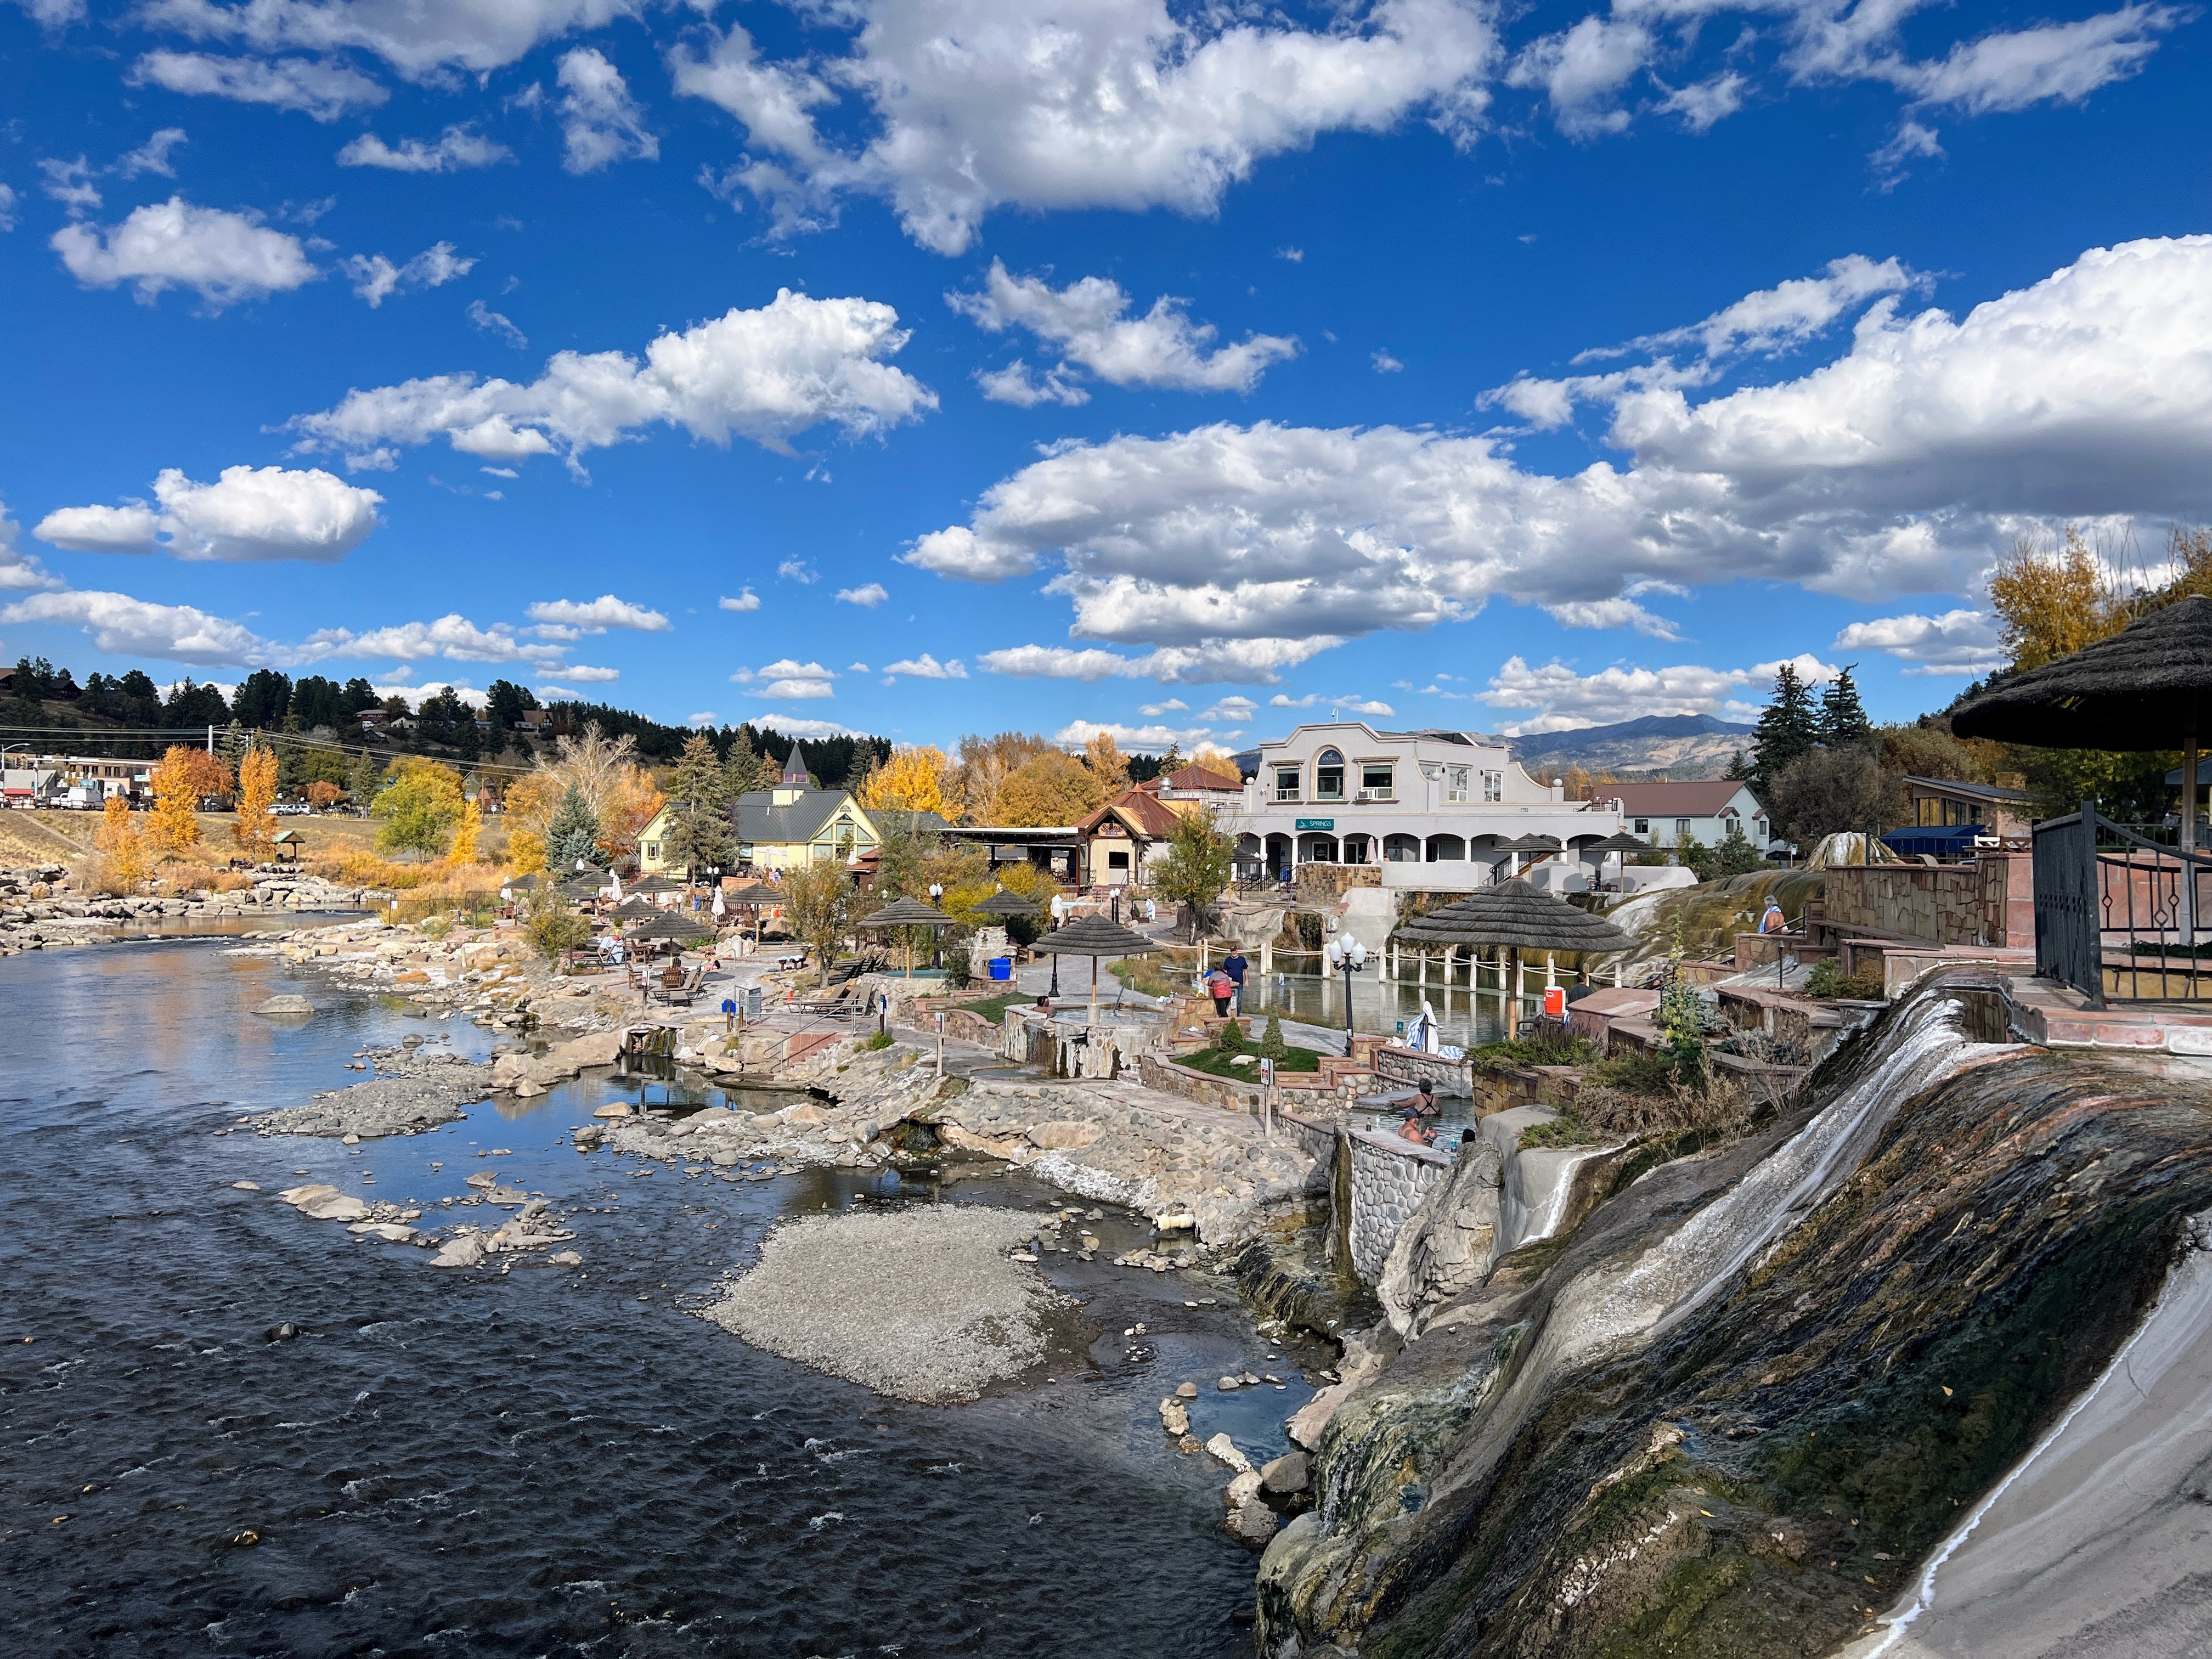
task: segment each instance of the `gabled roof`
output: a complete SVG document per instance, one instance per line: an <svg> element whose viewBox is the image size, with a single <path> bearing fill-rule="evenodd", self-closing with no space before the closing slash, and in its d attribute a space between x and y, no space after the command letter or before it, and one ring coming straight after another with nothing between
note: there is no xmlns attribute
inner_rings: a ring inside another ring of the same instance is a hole
<svg viewBox="0 0 2212 1659"><path fill-rule="evenodd" d="M1168 787L1179 790L1215 790L1241 793L1243 784L1241 776L1215 769L1203 763L1194 763L1178 769L1164 780Z"/></svg>
<svg viewBox="0 0 2212 1659"><path fill-rule="evenodd" d="M1717 817L1739 791L1748 787L1739 780L1723 780L1607 784L1593 786L1592 795L1600 800L1617 799L1622 802L1624 813L1632 817Z"/></svg>
<svg viewBox="0 0 2212 1659"><path fill-rule="evenodd" d="M842 808L848 805L854 815L878 834L883 827L877 816L854 803L848 791L780 786L775 791L751 791L737 798L728 811L737 836L742 842L775 845L803 843L813 840ZM938 813L923 811L910 813L914 830L925 835L943 830L946 823ZM795 794L797 798L782 805L775 805L776 796Z"/></svg>
<svg viewBox="0 0 2212 1659"><path fill-rule="evenodd" d="M1146 792L1133 787L1095 811L1077 826L1079 834L1092 835L1109 817L1116 819L1137 836L1152 840L1164 839L1171 834L1182 817L1172 806Z"/></svg>

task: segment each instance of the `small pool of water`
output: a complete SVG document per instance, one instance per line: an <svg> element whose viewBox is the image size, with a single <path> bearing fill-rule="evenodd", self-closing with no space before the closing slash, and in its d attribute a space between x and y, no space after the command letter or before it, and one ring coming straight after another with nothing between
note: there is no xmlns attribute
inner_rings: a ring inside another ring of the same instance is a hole
<svg viewBox="0 0 2212 1659"><path fill-rule="evenodd" d="M1352 1020L1358 1031L1400 1033L1422 1012L1424 998L1437 1017L1441 1041L1463 1048L1476 1047L1510 1035L1504 1012L1505 1000L1492 990L1472 994L1465 987L1446 988L1376 981L1370 974L1352 978ZM1341 1028L1344 1019L1344 977L1278 974L1264 976L1255 971L1247 979L1243 1006L1247 1014L1274 1012L1318 1026ZM1534 1004L1524 1005L1523 1018L1536 1012Z"/></svg>

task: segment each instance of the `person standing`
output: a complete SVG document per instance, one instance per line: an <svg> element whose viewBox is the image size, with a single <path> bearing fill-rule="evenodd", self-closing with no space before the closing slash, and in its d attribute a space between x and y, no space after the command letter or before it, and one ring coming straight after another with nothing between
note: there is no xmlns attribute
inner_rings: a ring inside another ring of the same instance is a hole
<svg viewBox="0 0 2212 1659"><path fill-rule="evenodd" d="M1207 976L1206 986L1214 1003L1217 1018L1225 1018L1229 1016L1231 999L1236 988L1233 983L1221 969L1217 968Z"/></svg>
<svg viewBox="0 0 2212 1659"><path fill-rule="evenodd" d="M1783 933L1788 930L1788 925L1777 900L1770 896L1760 921L1759 931L1761 935Z"/></svg>
<svg viewBox="0 0 2212 1659"><path fill-rule="evenodd" d="M1235 1012L1241 1017L1244 1012L1242 999L1249 964L1239 946L1232 943L1230 951L1221 963L1221 970L1231 982L1233 988L1232 995Z"/></svg>

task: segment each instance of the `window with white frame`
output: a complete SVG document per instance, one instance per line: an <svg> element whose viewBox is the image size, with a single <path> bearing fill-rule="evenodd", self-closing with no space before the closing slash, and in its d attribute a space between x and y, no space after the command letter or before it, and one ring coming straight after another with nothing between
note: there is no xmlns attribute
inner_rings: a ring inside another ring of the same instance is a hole
<svg viewBox="0 0 2212 1659"><path fill-rule="evenodd" d="M1342 754L1333 747L1319 751L1315 762L1314 797L1315 801L1342 800L1345 793L1346 765Z"/></svg>
<svg viewBox="0 0 2212 1659"><path fill-rule="evenodd" d="M1394 769L1390 763L1365 762L1359 766L1359 787L1361 799L1387 800L1394 798Z"/></svg>
<svg viewBox="0 0 2212 1659"><path fill-rule="evenodd" d="M1300 799L1301 769L1297 764L1281 764L1274 767L1274 799L1278 801L1295 802Z"/></svg>
<svg viewBox="0 0 2212 1659"><path fill-rule="evenodd" d="M1496 804L1502 801L1504 776L1502 771L1485 771L1482 775L1483 798L1486 803Z"/></svg>

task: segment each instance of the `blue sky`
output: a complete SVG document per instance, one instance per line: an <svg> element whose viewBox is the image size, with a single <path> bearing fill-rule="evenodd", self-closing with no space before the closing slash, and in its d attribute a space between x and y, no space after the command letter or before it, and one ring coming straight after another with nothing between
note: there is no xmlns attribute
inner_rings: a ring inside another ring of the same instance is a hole
<svg viewBox="0 0 2212 1659"><path fill-rule="evenodd" d="M603 0L1 1L0 656L228 681L263 664L410 688L507 678L618 702L665 720L744 718L945 743L971 729L1249 743L1317 712L1511 732L1696 709L1744 719L1778 659L1855 663L1878 718L1939 706L1994 656L1981 576L1997 551L2073 521L2153 558L2170 524L2212 519L2212 271L2204 149L2205 24L2190 7L1656 3L1516 9L1449 0L1264 9L893 0L659 6Z"/></svg>

